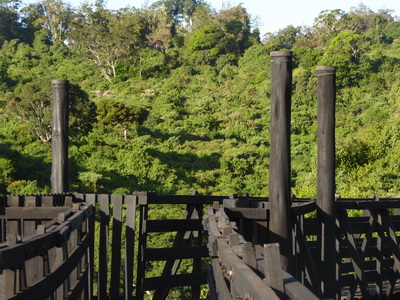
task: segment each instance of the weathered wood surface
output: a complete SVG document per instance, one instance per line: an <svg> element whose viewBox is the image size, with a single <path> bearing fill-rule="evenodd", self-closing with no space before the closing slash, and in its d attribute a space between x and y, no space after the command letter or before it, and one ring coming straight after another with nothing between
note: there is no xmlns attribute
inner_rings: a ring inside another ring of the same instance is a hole
<svg viewBox="0 0 400 300"><path fill-rule="evenodd" d="M69 93L68 89L69 83L67 80L52 80L52 139L51 137L52 145L52 159L51 182L52 193L63 193L69 191L68 166L68 134L69 112Z"/></svg>
<svg viewBox="0 0 400 300"><path fill-rule="evenodd" d="M280 299L284 297L291 299L318 299L316 296L287 273L282 270L279 248L277 244L267 246L267 250L261 255L256 253L253 243L246 242L232 230L225 230L230 223L222 208L215 212L213 208L208 208L205 220L205 228L209 233L209 239L208 244L210 255L212 259L213 278L215 282L210 285L215 285L215 295L210 295L210 298L225 299ZM277 276L276 272L280 272L281 276ZM234 246L230 243L234 240ZM231 238L232 234L236 237Z"/></svg>
<svg viewBox="0 0 400 300"><path fill-rule="evenodd" d="M156 299L166 299L170 288L188 284L193 287L193 295L199 295L199 284L209 284L218 294L219 299L233 299L252 284L231 285L225 261L222 265L220 257L222 245L228 245L233 252L226 255L229 259L232 253L261 279L267 278L263 247L258 247L269 241L261 241L260 236L268 237L270 210L268 199L244 196L210 197L197 195L179 196L174 202L181 204L186 202L187 210L183 220L164 221L150 220L145 216L146 204L173 198L173 196L160 196L153 193L138 192L133 195L124 196L93 194L19 196L0 196L0 213L9 215L0 217L4 224L9 221L6 233L3 229L0 250L4 250L0 265L12 268L0 275L0 294L14 292L14 285L5 282L15 282L20 287L31 287L39 277L52 274L64 263L63 257L72 256L74 252L68 249L76 248L84 236L95 232L94 223L88 222L87 230L79 230L79 224L87 222L85 217L72 202L82 205L97 204L99 225L100 247L87 247L87 258L76 264L73 272L55 292L57 296L84 294L107 298L114 297L131 299L146 289L154 289ZM400 215L392 215L392 210L400 208L400 199L380 199L375 197L362 199L334 199L338 234L330 236L339 244L340 252L334 256L339 273L339 286L349 298L364 294L365 297L376 294L396 296L395 281L399 279L400 259L399 247ZM305 286L312 288L315 294L321 293L320 280L317 270L318 260L318 227L316 218L305 218L304 215L316 211L316 201L312 199L292 199L292 214L293 249L297 280L287 273L282 272L284 291L290 299L304 299L309 291ZM142 263L135 264L134 250L125 251L125 257L121 257L122 244L126 244L125 249L134 249L136 228L135 221L137 206L143 210L140 240L143 271L146 261L168 261L162 277L145 278L146 273L139 273L134 280L134 274ZM160 249L147 248L145 239L148 232L156 230L166 231L179 229L174 246ZM208 241L208 252L201 242L200 218L203 205L208 205L216 212L211 216L206 215L203 224L214 239ZM86 289L86 278L94 278L93 265L98 265L102 272L98 275L106 283L95 291L91 285ZM177 276L181 259L193 259L194 273ZM207 255L211 256L213 275L198 266ZM349 217L346 212L350 208L364 209L360 217ZM37 218L46 213L34 212L36 205L50 215L43 221ZM270 283L278 297L281 288L274 283ZM32 249L27 253L21 250L24 243ZM55 246L46 252L41 246L45 244ZM104 254L96 255L99 259L94 261L94 250ZM110 250L110 243L121 245ZM59 225L68 221L69 228ZM20 218L22 214L31 217L26 219ZM167 230L161 225L172 225ZM243 296L255 296L249 292ZM53 233L59 229L58 237ZM56 247L64 243L67 247ZM86 242L93 246L93 240ZM91 262L86 267L84 261ZM68 289L78 287L72 292ZM230 283L224 287L221 283ZM16 256L20 259L9 259Z"/></svg>
<svg viewBox="0 0 400 300"><path fill-rule="evenodd" d="M186 209L182 220L148 220L149 203L156 203L154 194L148 193L138 196L141 214L139 246L139 252L138 273L139 280L136 294L138 299L143 299L144 292L154 290L153 299L166 299L171 288L181 286L191 286L192 290L192 298L197 300L200 296L200 285L207 283L207 272L201 269L201 259L207 256L207 252L205 247L201 245L202 241L201 237L203 231L201 218L202 216L202 206L205 201L213 203L204 196L203 201L195 192L193 196L180 197L179 203L184 204L183 199L186 199ZM147 238L148 234L154 232L177 232L172 247L157 249L147 247ZM160 277L147 278L145 270L146 263L157 260L166 260L164 268ZM192 259L193 271L191 274L178 274L182 259ZM213 201L217 198L213 197Z"/></svg>
<svg viewBox="0 0 400 300"><path fill-rule="evenodd" d="M339 299L341 294L349 298L362 297L366 298L377 297L398 297L398 289L396 283L400 278L400 253L399 249L400 215L392 215L400 206L400 199L381 199L376 197L360 199L344 199L339 197L334 200L334 214L337 233L328 234L324 237L332 239L335 250L331 256L335 266L325 272L336 272L336 278L330 284L336 287L335 298ZM294 231L294 247L296 266L296 277L304 283L312 287L314 292L322 295L320 276L321 272L316 272L316 266L321 263L317 246L320 242L318 234L317 218L304 218L299 212L293 220ZM349 209L361 209L359 217L349 217L348 213ZM292 211L297 209L293 206Z"/></svg>
<svg viewBox="0 0 400 300"><path fill-rule="evenodd" d="M68 207L63 208L64 212L60 213L47 224L38 224L22 219L18 222L25 225L22 232L19 228L10 227L8 237L12 237L11 230L15 230L14 234L22 235L17 241L9 241L0 248L0 269L2 273L0 277L0 299L46 299L57 295L71 299L90 298L91 292L91 283L89 259L90 247L93 241L93 231L89 231L89 223L94 223L94 206L86 206L79 204L74 206L72 210ZM26 197L24 204L30 206L38 204L31 198ZM34 209L48 211L48 207L37 207ZM21 202L12 201L8 204L21 204Z"/></svg>
<svg viewBox="0 0 400 300"><path fill-rule="evenodd" d="M270 128L269 187L270 207L274 214L271 214L270 231L270 235L269 239L274 242L278 242L281 246L282 261L286 268L292 267L290 250L292 241L291 236L290 216L291 210L290 195L290 178L291 166L290 151L291 113L292 57L293 53L290 51L273 51L271 54L271 108L270 112L271 116Z"/></svg>

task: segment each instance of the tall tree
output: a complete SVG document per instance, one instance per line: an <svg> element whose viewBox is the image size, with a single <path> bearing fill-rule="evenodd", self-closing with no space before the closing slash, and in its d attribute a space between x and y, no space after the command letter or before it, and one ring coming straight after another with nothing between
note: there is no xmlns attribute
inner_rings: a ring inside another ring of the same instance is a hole
<svg viewBox="0 0 400 300"><path fill-rule="evenodd" d="M21 0L0 0L0 48L5 41L9 41L13 39L21 39L23 28L19 18L18 9L21 3Z"/></svg>
<svg viewBox="0 0 400 300"><path fill-rule="evenodd" d="M140 16L133 10L110 11L98 4L94 6L84 4L81 8L74 21L74 29L68 41L71 45L85 48L90 54L90 56L105 78L110 82L117 75L117 65L123 61L123 59L135 55L136 46L142 41L141 22Z"/></svg>
<svg viewBox="0 0 400 300"><path fill-rule="evenodd" d="M167 51L171 46L172 41L171 40L173 35L171 30L172 24L168 16L165 8L161 8L156 10L150 9L147 11L149 20L151 20L151 32L147 35L147 39L150 46L151 47L156 50L159 51L165 55Z"/></svg>
<svg viewBox="0 0 400 300"><path fill-rule="evenodd" d="M160 9L164 9L172 26L171 25L171 30L173 35L177 34L180 28L186 25L190 25L193 16L198 6L202 4L204 0L163 0L157 1L151 5L151 8Z"/></svg>
<svg viewBox="0 0 400 300"><path fill-rule="evenodd" d="M10 92L6 94L6 100L8 103L8 110L10 114L25 123L29 132L38 139L44 142L49 142L51 139L51 127L52 95L51 80L48 78L41 78L26 84L16 89L15 93ZM70 122L71 134L77 137L87 134L90 130L95 120L95 111L93 103L88 99L88 95L77 86L71 83L70 88Z"/></svg>
<svg viewBox="0 0 400 300"><path fill-rule="evenodd" d="M46 32L50 40L54 43L63 43L66 39L69 32L71 23L74 13L73 7L68 3L64 2L61 0L43 0L43 1L29 5L22 10L25 16L25 21L29 27L34 27L38 30Z"/></svg>

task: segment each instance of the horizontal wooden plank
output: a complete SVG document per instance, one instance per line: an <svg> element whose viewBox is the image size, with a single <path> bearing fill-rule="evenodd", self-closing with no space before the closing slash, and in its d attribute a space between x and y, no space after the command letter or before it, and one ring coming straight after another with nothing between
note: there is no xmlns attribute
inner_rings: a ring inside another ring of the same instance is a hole
<svg viewBox="0 0 400 300"><path fill-rule="evenodd" d="M355 234L364 234L367 232L369 232L371 227L369 223L369 217L361 217L357 218L349 218L349 221L351 225L352 232ZM391 220L395 231L400 231L400 223L399 216L391 216Z"/></svg>
<svg viewBox="0 0 400 300"><path fill-rule="evenodd" d="M381 279L384 280L388 280L392 279L395 274L393 270L394 269L383 269L382 272L381 277L379 274L376 270L364 272L366 280L369 283L373 283L377 282ZM340 279L340 284L342 287L349 286L355 284L354 274L343 274Z"/></svg>
<svg viewBox="0 0 400 300"><path fill-rule="evenodd" d="M144 249L144 261L152 261L169 260L180 259L201 258L208 257L208 248L205 246L188 246L186 247L182 247L160 248L148 248Z"/></svg>
<svg viewBox="0 0 400 300"><path fill-rule="evenodd" d="M5 219L22 219L43 220L52 219L57 217L59 213L67 212L68 208L66 207L7 207L2 209L4 213L3 214L0 208L0 218Z"/></svg>
<svg viewBox="0 0 400 300"><path fill-rule="evenodd" d="M215 196L193 195L160 195L150 194L147 196L147 204L212 204L215 200L222 204L223 200L229 197L225 196ZM146 204L146 203L139 203L142 204Z"/></svg>
<svg viewBox="0 0 400 300"><path fill-rule="evenodd" d="M29 241L14 246L1 249L0 254L0 269L6 269L13 268L18 266L25 261L30 259L36 256L45 254L48 250L56 246L59 239L58 232L54 231L37 236Z"/></svg>
<svg viewBox="0 0 400 300"><path fill-rule="evenodd" d="M224 210L229 218L230 219L238 219L242 218L254 220L267 220L268 215L267 213L267 209L259 208L229 208L225 207Z"/></svg>
<svg viewBox="0 0 400 300"><path fill-rule="evenodd" d="M286 271L282 270L283 279L285 288L285 293L288 297L289 299L294 300L301 300L305 299L310 300L315 300L320 299L316 296L307 288L294 278L288 273Z"/></svg>
<svg viewBox="0 0 400 300"><path fill-rule="evenodd" d="M90 205L84 209L84 210L76 212L60 225L58 226L60 241L62 242L66 241L69 237L70 233L80 227L83 222L88 219L90 215L94 214L94 207Z"/></svg>
<svg viewBox="0 0 400 300"><path fill-rule="evenodd" d="M318 231L317 220L316 218L304 218L304 225L303 223L304 233L307 235L317 235Z"/></svg>
<svg viewBox="0 0 400 300"><path fill-rule="evenodd" d="M183 231L201 231L203 230L202 221L197 219L193 220L148 220L147 223L147 232L162 232Z"/></svg>
<svg viewBox="0 0 400 300"><path fill-rule="evenodd" d="M184 274L174 275L158 277L148 278L143 278L143 291L156 290L160 290L183 286L191 286L207 284L207 272L196 272L198 273Z"/></svg>
<svg viewBox="0 0 400 300"><path fill-rule="evenodd" d="M366 258L367 257L375 258L381 256L379 255L386 256L392 256L393 252L391 247L389 243L383 243L383 245L382 250L379 250L376 246L375 247L377 238L371 238L372 243L370 243L370 245L366 250L364 254ZM349 257L352 253L350 247L349 249L348 245L343 245L340 250L340 256L343 258ZM361 239L355 239L356 241L357 248L360 252L361 246ZM387 241L389 241L389 238L386 238Z"/></svg>
<svg viewBox="0 0 400 300"><path fill-rule="evenodd" d="M335 203L335 208L338 209L381 209L400 208L400 200L398 199L381 199L378 201L376 201L372 199L338 199Z"/></svg>
<svg viewBox="0 0 400 300"><path fill-rule="evenodd" d="M363 269L366 271L373 271L377 269L376 260L371 260L367 261L363 261ZM340 267L340 269L341 273L346 274L352 272L354 272L354 268L351 262L346 262L348 263L342 263ZM384 269L388 269L392 267L393 267L394 259L390 258L388 259L384 259L381 261L383 270Z"/></svg>
<svg viewBox="0 0 400 300"><path fill-rule="evenodd" d="M292 204L291 210L293 215L297 215L296 216L300 215L304 215L311 212L315 211L317 207L316 205L316 201L314 200L315 201L311 201L303 203L303 202L295 204Z"/></svg>
<svg viewBox="0 0 400 300"><path fill-rule="evenodd" d="M224 277L223 271L218 261L218 258L213 258L212 261L212 265L213 277L214 283L209 283L210 285L210 300L214 298L215 299L228 300L232 300L232 297L230 293L229 289L227 285L227 282ZM215 283L215 294L211 294L211 285Z"/></svg>
<svg viewBox="0 0 400 300"><path fill-rule="evenodd" d="M77 266L79 264L82 262L82 258L87 252L89 245L90 240L88 235L83 238L83 239L79 246L71 253L67 260L62 263L56 270L45 277L33 285L28 289L22 291L9 299L12 300L27 300L46 299L50 297L53 293L54 289L58 288L68 277Z"/></svg>
<svg viewBox="0 0 400 300"><path fill-rule="evenodd" d="M249 294L253 295L254 299L263 299L278 300L279 298L271 288L265 284L265 282L246 264L241 260L227 243L227 240L223 239L217 239L218 249L218 255L221 262L225 267L225 269L230 271L233 276L233 280L231 283L231 287L238 292L238 296L242 298L247 298L244 296Z"/></svg>

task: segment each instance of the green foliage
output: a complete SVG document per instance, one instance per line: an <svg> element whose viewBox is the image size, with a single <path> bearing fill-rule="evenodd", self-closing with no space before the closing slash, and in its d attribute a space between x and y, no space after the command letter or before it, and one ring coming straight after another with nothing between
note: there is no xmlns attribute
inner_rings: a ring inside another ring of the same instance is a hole
<svg viewBox="0 0 400 300"><path fill-rule="evenodd" d="M0 46L2 46L4 42L19 38L23 35L23 27L19 19L18 8L20 1L4 1L0 3Z"/></svg>
<svg viewBox="0 0 400 300"><path fill-rule="evenodd" d="M224 35L223 31L215 25L208 25L197 31L191 38L188 43L188 50L190 51L191 61L195 64L209 64L213 65L216 61L219 56L224 53L224 46L221 42Z"/></svg>
<svg viewBox="0 0 400 300"><path fill-rule="evenodd" d="M6 100L8 100L7 106L9 111L12 115L26 124L29 131L43 142L49 142L51 138L51 113L52 95L51 80L46 78L33 81L21 86L15 90L15 93L8 93ZM76 137L87 133L90 129L94 120L95 114L95 107L89 100L87 94L82 91L78 86L72 84L70 88L70 133Z"/></svg>
<svg viewBox="0 0 400 300"><path fill-rule="evenodd" d="M3 157L0 157L0 190L3 194L5 191L7 186L11 183L12 179L13 172L15 172L15 170L11 160L7 158Z"/></svg>
<svg viewBox="0 0 400 300"><path fill-rule="evenodd" d="M400 113L399 98L400 23L387 9L374 12L362 5L347 12L336 10L322 11L312 27L287 27L259 42L259 30L253 27L246 9L240 5L217 11L202 1L160 1L149 7L124 9L109 12L100 1L95 5L84 4L76 9L60 1L48 1L30 5L20 10L19 2L8 1L1 7L0 12L10 23L0 22L0 119L3 125L0 129L1 166L0 187L4 193L9 185L20 181L34 190L34 179L41 190L48 185L50 165L50 139L51 78L66 78L71 82L70 134L71 190L129 194L132 190L154 190L158 192L184 194L196 189L205 194L247 193L268 196L269 139L270 51L291 49L294 53L292 109L292 187L295 195L305 197L315 196L316 166L316 86L315 67L320 64L337 66L337 189L343 196L380 195L398 195L399 126L398 119Z"/></svg>
<svg viewBox="0 0 400 300"><path fill-rule="evenodd" d="M18 181L14 181L8 185L7 190L8 193L16 195L20 195L39 194L46 194L50 193L50 188L48 187L43 188L39 186L37 181L35 180L22 180Z"/></svg>
<svg viewBox="0 0 400 300"><path fill-rule="evenodd" d="M373 194L383 197L400 197L400 101L400 38L400 22L388 10L372 11L362 5L347 12L336 10L322 11L312 27L287 27L260 42L258 29L253 27L246 9L240 5L217 11L202 1L159 1L148 7L107 11L103 1L74 8L61 1L43 1L21 9L19 0L1 2L0 7L0 133L0 192L24 194L49 192L51 157L50 130L51 78L70 80L70 189L79 192L129 194L135 190L155 191L164 194L190 194L194 188L205 195L223 195L247 192L255 196L268 196L270 123L270 51L291 49L294 53L291 128L291 191L298 197L316 197L317 160L316 65L337 66L336 133L336 192L345 197L367 197ZM152 217L159 219L182 216L182 207L166 208L153 206L150 212ZM153 235L149 245L159 247L171 244L173 236L169 234ZM175 288L170 297L177 299L187 298L187 291ZM159 275L163 264L148 265L150 275Z"/></svg>

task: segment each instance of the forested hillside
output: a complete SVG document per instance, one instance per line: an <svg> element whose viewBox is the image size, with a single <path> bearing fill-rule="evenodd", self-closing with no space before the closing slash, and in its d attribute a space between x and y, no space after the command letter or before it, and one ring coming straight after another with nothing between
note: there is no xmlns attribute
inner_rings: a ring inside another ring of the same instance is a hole
<svg viewBox="0 0 400 300"><path fill-rule="evenodd" d="M102 0L93 5L72 6L60 0L46 0L28 5L18 0L0 0L0 193L50 193L51 145L51 79L68 79L71 84L70 146L71 190L82 192L129 193L134 190L150 190L162 193L189 194L194 188L204 194L248 193L258 196L268 196L270 77L269 52L276 50L293 50L294 57L292 111L292 190L295 195L313 197L316 193L316 87L315 66L320 65L337 66L337 192L346 197L379 196L400 196L400 20L389 10L373 11L362 5L347 12L340 10L321 11L312 27L289 27L262 37L244 6L235 6L217 11L201 0L162 0L148 7L107 10Z"/></svg>

